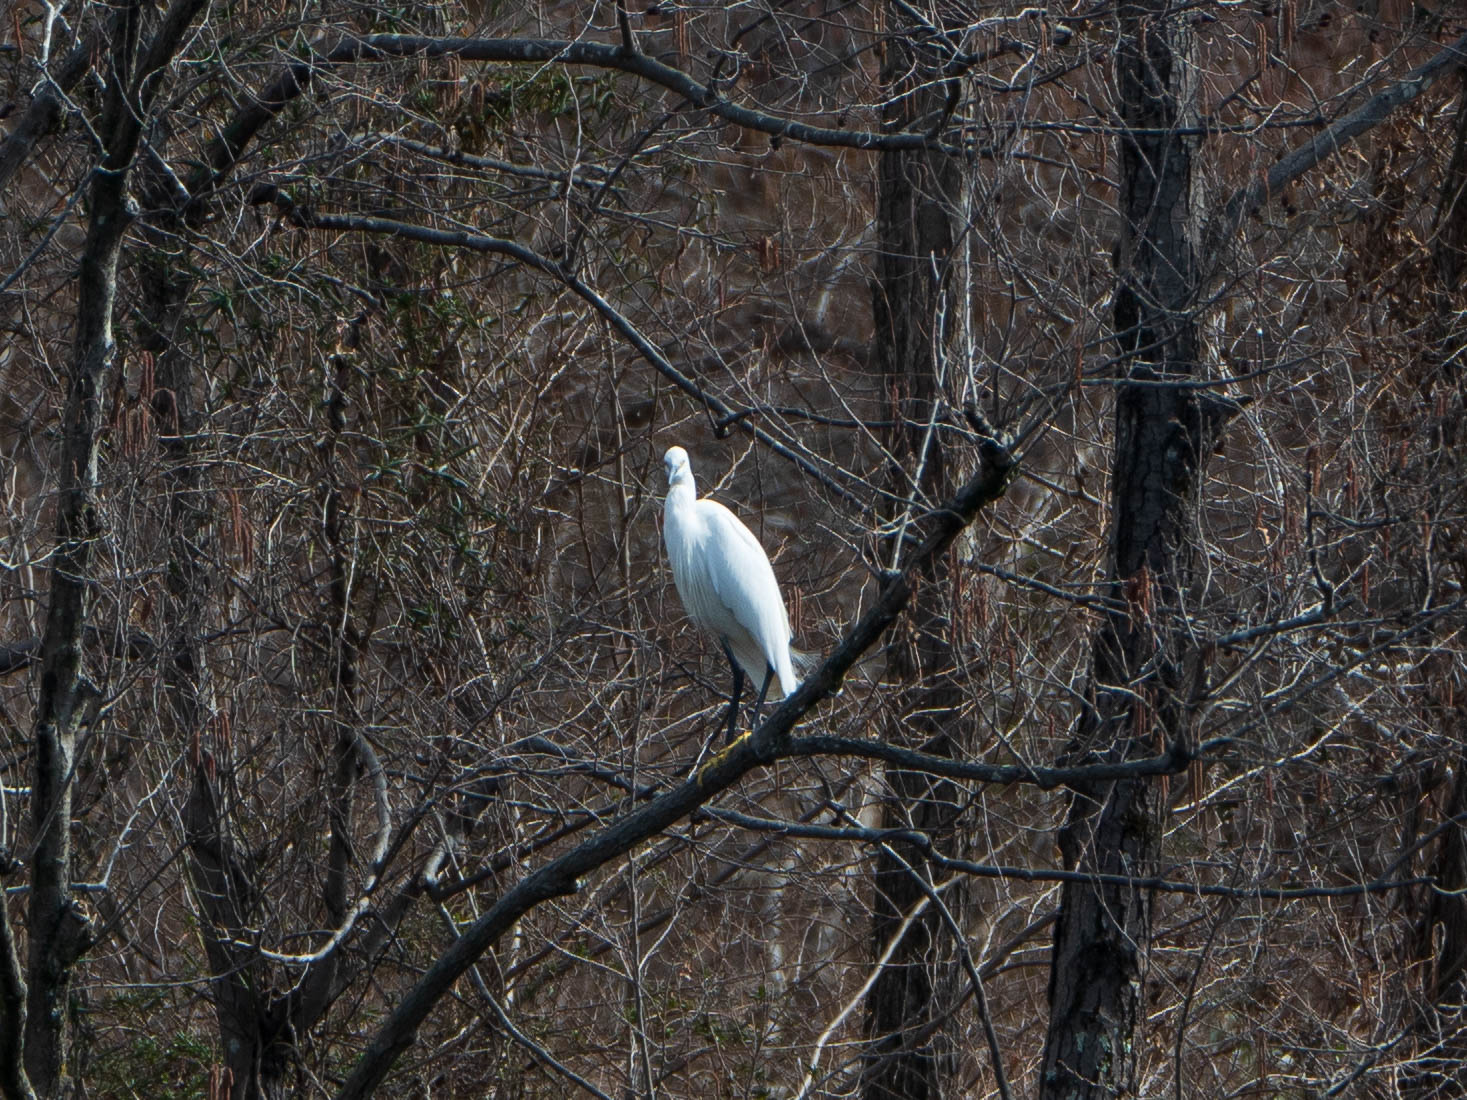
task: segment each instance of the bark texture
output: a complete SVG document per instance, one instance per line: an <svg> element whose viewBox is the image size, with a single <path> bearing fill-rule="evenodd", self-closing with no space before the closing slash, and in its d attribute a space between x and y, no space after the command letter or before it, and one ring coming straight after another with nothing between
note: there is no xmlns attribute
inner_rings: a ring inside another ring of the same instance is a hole
<svg viewBox="0 0 1467 1100"><path fill-rule="evenodd" d="M882 153L878 165L876 282L872 290L878 360L892 403L888 446L895 460L891 484L894 500L938 501L949 493L948 459L939 434L928 429L945 396L953 311L949 269L961 218L965 168L961 160L935 151ZM930 871L924 853L910 845L893 844L876 855L872 949L878 959L900 938L867 998L866 1034L870 1043L861 1088L867 1100L918 1100L942 1095L954 1055L942 1032L942 998L945 928L939 912L930 905L904 928L904 920L928 899ZM914 595L910 620L888 645L888 679L900 687L885 736L888 742L952 756L961 691L953 679L947 600L949 565L946 557L931 560ZM935 127L949 108L950 81L942 79L944 52L917 33L888 40L882 74L889 105L884 122L890 131ZM888 799L883 811L884 827L921 830L946 848L961 810L955 784L928 774L892 769L887 772ZM957 889L947 892L947 905L961 907Z"/></svg>
<svg viewBox="0 0 1467 1100"><path fill-rule="evenodd" d="M83 41L68 52L60 63L52 65L48 78L38 86L26 110L13 125L0 145L0 188L4 188L30 159L43 139L55 131L61 120L66 97L90 68L95 45L92 41Z"/></svg>
<svg viewBox="0 0 1467 1100"><path fill-rule="evenodd" d="M34 1100L35 1095L25 1072L23 1039L25 1031L27 990L7 901L3 891L3 882L17 867L7 850L0 849L0 1095L7 1100Z"/></svg>
<svg viewBox="0 0 1467 1100"><path fill-rule="evenodd" d="M1403 1094L1421 1100L1461 1096L1467 1088L1467 925L1467 755L1461 749L1467 742L1467 709L1454 700L1448 671L1427 687L1448 726L1439 731L1456 742L1442 815L1444 831L1436 846L1430 870L1436 885L1429 891L1411 949L1422 973L1420 1009L1417 1020L1421 1069L1405 1082ZM1467 266L1467 88L1465 84L1458 103L1453 146L1438 205L1430 270L1429 313L1425 321L1425 346L1418 385L1424 406L1440 406L1444 415L1432 419L1432 460L1438 465L1431 482L1456 495L1465 400L1462 363L1461 285ZM1432 515L1450 514L1457 510L1454 498L1432 501Z"/></svg>
<svg viewBox="0 0 1467 1100"><path fill-rule="evenodd" d="M94 717L101 694L83 670L83 641L87 628L93 549L101 533L97 504L99 447L108 377L116 360L113 327L120 248L133 216L128 196L129 179L161 67L169 63L203 0L179 0L164 13L146 50L139 48L146 7L138 2L116 8L110 28L110 66L99 125L104 151L89 188L89 219L77 277L77 321L63 417L56 513L57 545L49 577L49 603L42 642L34 733L35 759L31 801L33 859L29 913L24 1065L31 1086L39 1096L59 1096L65 1088L68 1010L73 967L89 944L90 925L72 891L71 807L78 735Z"/></svg>
<svg viewBox="0 0 1467 1100"><path fill-rule="evenodd" d="M90 188L90 217L79 269L77 328L64 411L57 513L57 546L50 575L50 598L42 646L40 684L34 732L35 758L31 805L34 852L29 919L28 996L25 1035L25 1068L32 1086L42 1097L59 1095L63 1080L71 971L86 946L89 924L71 892L71 799L77 737L99 692L83 673L82 661L92 549L100 533L97 511L98 439L103 420L104 380L114 365L113 317L118 256L129 218L126 187L139 129L133 121L132 68L137 52L141 9L136 5L119 11L114 25L112 62L101 129L108 147Z"/></svg>
<svg viewBox="0 0 1467 1100"><path fill-rule="evenodd" d="M1197 138L1180 132L1195 116L1189 23L1163 2L1147 0L1120 5L1116 80L1124 128L1119 140L1121 237L1117 246L1114 327L1127 383L1117 389L1111 496L1111 596L1125 611L1110 611L1094 638L1089 688L1071 752L1072 763L1136 759L1187 736L1187 702L1200 686L1189 682L1181 625L1194 541L1192 523L1202 461L1210 448L1210 409L1195 390L1165 384L1190 381L1199 374L1199 333L1193 312L1199 285L1193 167ZM1050 1013L1040 1093L1047 1100L1090 1100L1136 1094L1136 1037L1151 928L1149 895L1125 884L1069 882L1064 886L1053 948L1049 993ZM1160 851L1161 789L1151 778L1077 785L1059 842L1067 867L1118 875L1154 874Z"/></svg>

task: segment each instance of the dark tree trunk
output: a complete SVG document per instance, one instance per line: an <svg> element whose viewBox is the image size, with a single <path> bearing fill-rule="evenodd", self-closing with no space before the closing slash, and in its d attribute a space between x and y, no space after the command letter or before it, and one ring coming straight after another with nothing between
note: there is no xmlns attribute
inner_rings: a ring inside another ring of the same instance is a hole
<svg viewBox="0 0 1467 1100"><path fill-rule="evenodd" d="M128 221L127 182L139 131L133 117L132 68L137 54L141 5L119 10L113 23L112 60L100 130L107 149L89 190L90 216L78 274L78 313L63 419L57 511L57 545L49 577L49 604L43 640L35 726L35 768L31 794L33 860L28 921L28 993L24 1040L25 1073L38 1096L61 1095L67 1046L68 1004L73 966L87 946L88 923L72 894L71 807L76 741L99 694L82 669L82 643L87 621L92 549L101 530L97 512L98 440L103 421L104 379L114 365L113 319L118 259Z"/></svg>
<svg viewBox="0 0 1467 1100"><path fill-rule="evenodd" d="M1199 375L1199 333L1193 311L1198 289L1193 172L1196 138L1179 131L1195 117L1188 19L1160 0L1120 6L1116 76L1124 128L1120 138L1120 224L1114 323L1125 376L1143 384L1120 385L1116 398L1115 451L1111 483L1111 596L1124 611L1112 611L1096 633L1086 702L1069 755L1072 763L1134 758L1156 753L1159 742L1186 738L1188 702L1201 688L1186 669L1201 669L1179 628L1194 543L1192 525L1201 468L1213 433L1211 407L1192 390L1163 384ZM1051 963L1050 1012L1040 1091L1045 1100L1082 1100L1135 1094L1137 1029L1151 928L1149 895L1127 886L1068 882L1063 888ZM1159 861L1163 805L1156 781L1139 779L1077 787L1059 840L1067 867L1118 875L1151 875Z"/></svg>
<svg viewBox="0 0 1467 1100"><path fill-rule="evenodd" d="M178 209L168 177L146 170L147 209L155 212L143 229L147 250L140 260L142 303L139 344L154 357L154 389L150 395L162 459L159 525L169 550L160 662L167 708L160 717L172 745L193 748L193 783L183 816L194 895L204 916L200 929L213 979L210 986L223 1054L224 1087L230 1100L273 1100L286 1095L291 1051L278 1011L272 1011L270 968L254 952L241 946L257 922L260 901L249 859L234 841L232 821L222 795L234 764L229 739L218 739L208 651L204 644L212 589L215 516L197 444L204 437L205 417L196 402L202 387L193 361L174 344L192 285L187 257L175 251L187 238L186 223L203 222L204 208Z"/></svg>
<svg viewBox="0 0 1467 1100"><path fill-rule="evenodd" d="M5 878L17 868L9 851L0 848L0 1096L7 1100L34 1100L35 1096L24 1068L24 1043L27 991L4 887Z"/></svg>
<svg viewBox="0 0 1467 1100"><path fill-rule="evenodd" d="M142 263L144 309L141 344L155 356L156 387L151 397L164 459L161 527L169 545L163 679L169 706L164 718L174 745L195 746L193 786L184 813L191 879L205 919L201 931L214 980L210 987L224 1055L225 1083L230 1100L269 1100L289 1094L288 1074L295 1055L295 1038L318 1021L340 989L341 952L333 951L295 976L290 990L276 989L269 964L245 947L262 903L250 859L235 841L226 791L234 764L229 738L215 738L207 648L203 646L212 587L211 540L215 519L196 446L204 434L204 419L194 402L202 388L191 361L172 342L192 287L187 264L169 251L173 242L186 239L185 223L203 223L205 208L172 208L167 178L150 174L150 209L162 211L146 229L150 251ZM343 557L343 514L334 465L339 400L333 402L332 435L321 447L327 485L325 537L333 566L326 620L335 628L346 624L335 644L333 687L335 712L352 714L357 640L350 624L347 577L351 564ZM330 791L331 835L323 896L325 928L336 929L347 917L352 859L352 794L360 772L354 721L339 721Z"/></svg>
<svg viewBox="0 0 1467 1100"><path fill-rule="evenodd" d="M1444 324L1454 312L1452 305L1460 289L1463 274L1467 267L1467 86L1459 97L1452 155L1444 181L1436 218L1434 249L1432 254L1436 313ZM1457 348L1435 348L1438 360L1445 362Z"/></svg>
<svg viewBox="0 0 1467 1100"><path fill-rule="evenodd" d="M1429 1052L1402 1088L1402 1094L1422 1100L1463 1096L1467 1091L1467 930L1467 752L1467 709L1453 699L1450 669L1428 687L1440 715L1450 715L1454 726L1438 730L1442 735L1455 738L1453 773L1443 814L1445 826L1430 869L1434 881L1410 949L1422 969L1421 998L1417 1027L1423 1049ZM1433 494L1452 493L1449 501L1432 500L1431 515L1451 515L1457 508L1464 408L1461 311L1461 283L1467 268L1467 86L1465 82L1458 104L1454 143L1437 210L1431 274L1430 312L1425 323L1426 342L1419 385L1424 407L1436 411L1439 397L1443 416L1432 415L1433 446L1428 460L1437 467L1427 473Z"/></svg>
<svg viewBox="0 0 1467 1100"><path fill-rule="evenodd" d="M1467 888L1467 770L1460 755L1443 814L1449 821L1430 869L1434 881L1415 946L1422 965L1424 1004L1417 1026L1423 1046L1428 1052L1402 1087L1402 1094L1420 1100L1446 1100L1467 1094L1467 1016L1462 1007L1467 1000L1467 902L1463 895Z"/></svg>
<svg viewBox="0 0 1467 1100"><path fill-rule="evenodd" d="M942 398L953 307L948 270L960 226L965 171L960 160L937 152L884 153L878 160L876 281L873 287L875 330L879 361L892 403L893 428L887 442L895 460L891 489L896 500L936 501L948 495L950 478L941 437L925 430ZM920 1100L941 1095L953 1056L941 1031L941 973L952 952L940 949L945 926L929 900L927 861L915 847L898 844L876 856L872 952L880 959L900 936L868 997L866 1031L870 1044L861 1084L865 1100ZM961 691L952 678L946 557L927 570L911 605L909 627L888 646L888 678L900 687L885 736L893 742L951 755ZM948 106L949 81L941 80L942 54L899 32L888 41L882 73L888 105L885 122L891 129L934 128ZM923 774L893 770L887 773L888 799L883 812L884 826L920 830L947 847L960 808L955 785ZM927 907L901 932L904 920L923 904ZM949 891L944 903L958 905L957 891Z"/></svg>
<svg viewBox="0 0 1467 1100"><path fill-rule="evenodd" d="M281 1039L282 1027L271 1016L268 974L253 950L239 945L249 933L247 922L259 903L248 863L228 833L228 818L221 808L217 782L204 766L198 766L183 817L189 846L190 876L207 924L203 941L214 980L210 986L219 1027L228 1094L234 1100L275 1100L286 1095L285 1080L289 1051Z"/></svg>
<svg viewBox="0 0 1467 1100"><path fill-rule="evenodd" d="M97 505L99 438L104 419L105 379L114 365L113 323L118 263L124 237L132 218L127 191L144 124L157 89L156 73L170 62L204 0L176 0L162 15L146 51L140 50L141 26L149 7L135 2L115 8L109 28L108 72L102 112L96 128L104 148L89 188L89 220L78 272L77 322L62 422L57 502L57 546L50 573L47 618L42 644L35 725L35 769L31 792L33 862L27 926L28 945L24 1064L29 1083L38 1096L57 1097L64 1091L72 968L88 945L91 929L72 893L71 805L78 732L94 717L101 691L87 679L82 666L82 642L87 628L92 549L101 531Z"/></svg>

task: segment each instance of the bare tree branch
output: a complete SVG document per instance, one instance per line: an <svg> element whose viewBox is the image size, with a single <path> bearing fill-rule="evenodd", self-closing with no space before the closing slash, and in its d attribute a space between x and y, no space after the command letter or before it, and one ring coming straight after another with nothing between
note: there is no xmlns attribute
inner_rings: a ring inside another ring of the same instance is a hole
<svg viewBox="0 0 1467 1100"><path fill-rule="evenodd" d="M460 230L440 230L378 217L318 213L306 207L297 205L288 194L270 184L255 187L251 201L274 203L297 227L387 235L447 247L461 248L476 252L508 256L555 279L591 305L598 314L662 375L721 419L730 415L731 409L720 399L699 386L668 359L630 319L572 271L516 242ZM832 478L804 454L800 454L762 428L745 420L736 420L740 429L794 464L834 494L865 512L870 508L856 494Z"/></svg>
<svg viewBox="0 0 1467 1100"><path fill-rule="evenodd" d="M139 65L143 4L120 7L115 18L111 68L100 130L105 144L101 162L91 181L89 223L78 275L77 324L62 424L60 490L56 507L56 549L50 574L50 597L41 653L40 689L34 725L35 761L31 800L34 854L28 927L29 983L25 1041L25 1067L36 1092L50 1097L61 1087L69 1015L70 974L89 944L90 924L72 896L72 792L78 731L95 716L98 691L82 670L82 643L87 630L93 551L101 529L98 508L100 436L104 422L105 380L114 364L113 317L117 293L117 271L123 237L131 220L127 193L128 179L156 84L152 78L173 56L187 28L206 0L174 0Z"/></svg>
<svg viewBox="0 0 1467 1100"><path fill-rule="evenodd" d="M742 828L788 837L879 846L899 841L917 848L943 869L980 878L1029 882L1090 883L1114 885L1142 891L1198 896L1284 901L1369 895L1407 889L1432 883L1430 875L1408 878L1381 878L1340 886L1276 887L1263 885L1231 886L1212 883L1195 883L1161 877L989 864L945 856L938 852L929 835L918 830L799 824L777 819L763 819L728 810L712 809L707 813Z"/></svg>
<svg viewBox="0 0 1467 1100"><path fill-rule="evenodd" d="M1152 758L1061 767L1040 767L1023 764L999 765L960 760L906 749L886 742L826 735L813 735L792 740L783 756L851 756L879 760L902 769L950 778L1002 784L1019 783L1030 784L1045 790L1086 782L1104 782L1127 778L1180 774L1195 759L1205 754L1209 746L1203 746L1195 753L1180 744L1173 745L1165 752ZM1223 740L1211 747L1221 747Z"/></svg>
<svg viewBox="0 0 1467 1100"><path fill-rule="evenodd" d="M526 914L544 902L576 892L583 877L608 864L686 816L754 769L778 759L796 722L822 698L837 687L847 671L902 614L923 571L943 553L983 508L1001 497L1017 469L1016 459L997 440L984 441L982 469L932 518L931 533L887 579L870 610L849 631L831 656L748 737L734 744L683 785L626 816L521 880L465 931L405 996L371 1041L337 1096L342 1100L364 1100L379 1085L400 1055L410 1046L422 1021L470 965Z"/></svg>
<svg viewBox="0 0 1467 1100"><path fill-rule="evenodd" d="M41 639L37 638L0 646L0 675L5 675L30 666L35 660L41 650Z"/></svg>
<svg viewBox="0 0 1467 1100"><path fill-rule="evenodd" d="M580 41L511 38L499 39L397 35L374 35L345 39L326 52L289 66L228 125L205 156L216 181L229 171L255 133L308 88L317 70L349 63L411 57L432 59L456 57L466 61L499 63L584 65L626 73L663 87L726 122L783 139L815 145L873 150L938 149L955 154L967 151L927 133L886 133L815 126L744 107L727 100L719 84L706 84L643 53L631 52L623 46ZM198 179L189 188L195 193L209 181Z"/></svg>
<svg viewBox="0 0 1467 1100"><path fill-rule="evenodd" d="M1341 118L1282 158L1259 178L1234 193L1208 226L1203 238L1205 256L1238 232L1244 218L1272 200L1289 184L1355 139L1386 120L1396 109L1412 101L1428 90L1442 77L1457 71L1467 60L1467 35L1463 35L1401 79L1374 95L1358 108Z"/></svg>
<svg viewBox="0 0 1467 1100"><path fill-rule="evenodd" d="M40 84L29 106L0 144L0 188L5 187L32 155L40 141L56 129L62 116L66 93L70 92L90 68L95 45L91 40L84 40L70 51L53 74L48 75Z"/></svg>

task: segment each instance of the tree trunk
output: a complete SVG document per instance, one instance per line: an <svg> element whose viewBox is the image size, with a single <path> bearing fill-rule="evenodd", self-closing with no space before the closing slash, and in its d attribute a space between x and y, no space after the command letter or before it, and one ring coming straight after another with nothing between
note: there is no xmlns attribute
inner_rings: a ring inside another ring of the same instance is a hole
<svg viewBox="0 0 1467 1100"><path fill-rule="evenodd" d="M1467 827L1462 823L1467 811L1467 772L1459 755L1444 814L1449 821L1430 870L1434 881L1415 946L1419 958L1428 964L1422 967L1425 1007L1416 1025L1428 1054L1403 1083L1402 1094L1420 1100L1463 1096L1467 1086L1467 1067L1463 1061L1467 1023L1462 1007L1467 996L1467 904L1462 896L1467 887Z"/></svg>
<svg viewBox="0 0 1467 1100"><path fill-rule="evenodd" d="M210 987L223 1057L224 1088L230 1100L274 1100L288 1095L287 1074L293 1054L282 1006L274 1003L270 970L251 949L240 947L257 924L260 899L250 861L237 845L222 789L228 789L234 762L229 738L218 739L208 651L202 642L207 630L214 566L211 553L215 514L196 446L205 429L205 417L196 405L203 388L193 360L179 352L173 337L183 320L191 287L190 264L172 249L204 220L205 208L177 209L167 177L147 171L147 208L157 212L144 228L148 251L139 264L143 303L139 342L154 358L156 386L150 397L162 455L160 527L169 549L161 656L166 710L161 714L171 744L194 747L192 788L183 813L190 879L204 919L199 926L213 980Z"/></svg>
<svg viewBox="0 0 1467 1100"><path fill-rule="evenodd" d="M947 350L954 307L948 271L961 220L964 174L962 162L937 151L883 153L878 162L876 283L873 288L876 343L881 370L892 401L888 446L896 461L892 490L896 500L912 499L915 510L948 495L950 480L941 436L927 428L946 392ZM861 1084L865 1100L921 1100L942 1095L944 1077L952 1071L952 1052L941 1034L941 987L943 922L930 904L902 931L904 919L927 902L930 876L924 856L911 845L894 844L876 856L872 949L881 958L896 935L901 937L868 995L866 1033L870 1042ZM911 604L910 628L888 645L888 678L899 687L886 736L889 741L951 755L961 690L953 680L947 596L947 558L927 570ZM949 81L941 80L942 58L935 46L898 32L887 41L882 75L887 99L886 124L890 129L935 128L948 107ZM960 802L954 784L921 773L888 771L883 826L920 830L941 843L952 836ZM946 904L957 904L957 893L948 890Z"/></svg>
<svg viewBox="0 0 1467 1100"><path fill-rule="evenodd" d="M128 178L139 131L132 115L131 71L137 51L141 4L121 9L115 18L109 79L101 128L107 151L90 187L90 216L78 274L77 325L63 419L57 515L57 547L52 563L34 734L35 758L31 803L34 854L28 922L28 998L25 1026L25 1068L31 1085L41 1097L61 1095L67 1045L67 1020L72 968L88 944L88 923L71 892L71 804L76 742L79 730L90 721L99 692L82 670L82 641L87 622L92 547L101 533L97 511L98 439L103 420L104 379L114 364L113 320L118 259L129 216L126 199Z"/></svg>
<svg viewBox="0 0 1467 1100"><path fill-rule="evenodd" d="M104 422L105 380L114 365L113 322L118 264L123 238L132 219L127 188L155 86L154 74L169 62L204 0L177 0L161 18L146 53L140 52L141 26L147 6L137 2L115 8L110 28L110 65L98 129L104 152L89 188L89 220L78 271L77 322L62 422L57 502L57 545L50 572L47 619L42 642L34 735L35 759L31 798L33 860L28 918L27 997L24 1038L24 1070L37 1096L56 1097L63 1093L68 1039L68 1007L73 967L89 944L90 926L72 893L71 808L78 732L94 719L101 694L82 668L82 641L87 628L92 550L101 533L97 504L99 437Z"/></svg>
<svg viewBox="0 0 1467 1100"><path fill-rule="evenodd" d="M1114 463L1111 482L1111 597L1122 610L1109 612L1094 640L1089 688L1069 756L1075 764L1152 755L1161 742L1186 738L1188 704L1200 687L1184 669L1202 665L1185 654L1181 596L1188 584L1194 540L1192 522L1203 461L1211 446L1211 406L1195 390L1165 385L1199 375L1199 330L1194 317L1198 283L1192 165L1198 139L1181 131L1196 115L1188 20L1160 0L1121 4L1117 80L1124 129L1120 138L1120 223L1114 325L1126 377L1142 384L1120 385L1116 400ZM1136 1092L1136 1044L1150 931L1150 897L1123 885L1067 882L1063 889L1052 954L1049 993L1051 1015L1044 1053L1040 1095L1048 1100L1074 1100L1131 1095ZM1151 875L1159 861L1163 804L1154 780L1138 779L1077 787L1059 841L1067 867L1115 875Z"/></svg>
<svg viewBox="0 0 1467 1100"><path fill-rule="evenodd" d="M190 875L203 916L201 931L214 980L210 987L224 1055L225 1083L230 1100L270 1100L287 1095L295 1038L319 1020L338 991L339 950L301 972L290 990L275 989L269 965L241 944L249 939L262 903L250 860L235 841L233 821L221 791L229 788L234 764L229 738L215 739L208 658L204 645L213 569L208 550L215 519L193 441L201 437L205 422L194 402L200 387L189 358L178 353L172 339L190 292L189 266L167 252L171 241L182 239L185 217L202 224L205 210L160 214L148 231L151 254L145 261L143 345L156 356L156 388L152 399L164 459L161 525L169 544L163 680L169 707L164 717L174 745L195 745L193 787L184 812ZM352 859L352 793L360 771L353 721L340 720L330 792L331 836L324 888L325 928L334 930L345 919L350 889L348 873ZM327 465L326 536L333 564L327 620L346 634L337 640L333 680L335 712L352 713L355 682L355 635L350 624L346 576L350 566L343 558L341 492L335 484L333 453L339 426L334 415L332 436L320 449ZM151 209L170 210L167 180L151 178Z"/></svg>
<svg viewBox="0 0 1467 1100"><path fill-rule="evenodd" d="M27 991L3 885L5 880L18 867L8 852L0 847L0 1095L7 1100L36 1100L24 1067L24 1043Z"/></svg>
<svg viewBox="0 0 1467 1100"><path fill-rule="evenodd" d="M1434 881L1410 949L1421 966L1422 998L1417 1026L1424 1049L1430 1052L1402 1086L1402 1094L1422 1100L1461 1096L1467 1088L1467 1014L1462 1009L1467 1000L1467 858L1467 756L1461 751L1467 731L1467 708L1456 702L1451 682L1455 672L1449 664L1427 688L1446 725L1439 733L1456 741L1447 803L1443 810L1444 828L1430 870ZM1444 415L1433 418L1433 445L1428 452L1437 469L1428 479L1435 496L1444 490L1455 498L1458 492L1464 406L1460 290L1467 259L1467 86L1466 82L1458 104L1454 144L1438 205L1431 269L1430 313L1425 321L1426 343L1419 385L1424 408L1434 407L1440 394ZM1456 499L1432 502L1431 515L1449 515L1456 511Z"/></svg>
<svg viewBox="0 0 1467 1100"><path fill-rule="evenodd" d="M286 1095L285 1079L289 1050L281 1040L282 1026L271 1017L268 973L250 948L235 945L250 933L247 922L259 902L248 866L228 833L228 819L219 804L219 794L206 766L195 767L193 788L183 814L189 847L189 873L205 919L203 941L212 974L211 992L219 1028L230 1100L275 1100Z"/></svg>

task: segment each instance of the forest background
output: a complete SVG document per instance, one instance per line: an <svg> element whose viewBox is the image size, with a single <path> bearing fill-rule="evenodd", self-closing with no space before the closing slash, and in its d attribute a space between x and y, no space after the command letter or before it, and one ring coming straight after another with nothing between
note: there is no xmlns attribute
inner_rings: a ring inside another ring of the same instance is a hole
<svg viewBox="0 0 1467 1100"><path fill-rule="evenodd" d="M12 4L0 24L0 205L0 1097L795 1097L1460 1096L1467 1092L1467 738L1464 315L1467 12L1455 3L1098 0L1057 7L919 0L582 3L78 1ZM718 648L687 625L660 552L661 453L673 443L768 547L813 670L801 690L716 760L726 675Z"/></svg>

